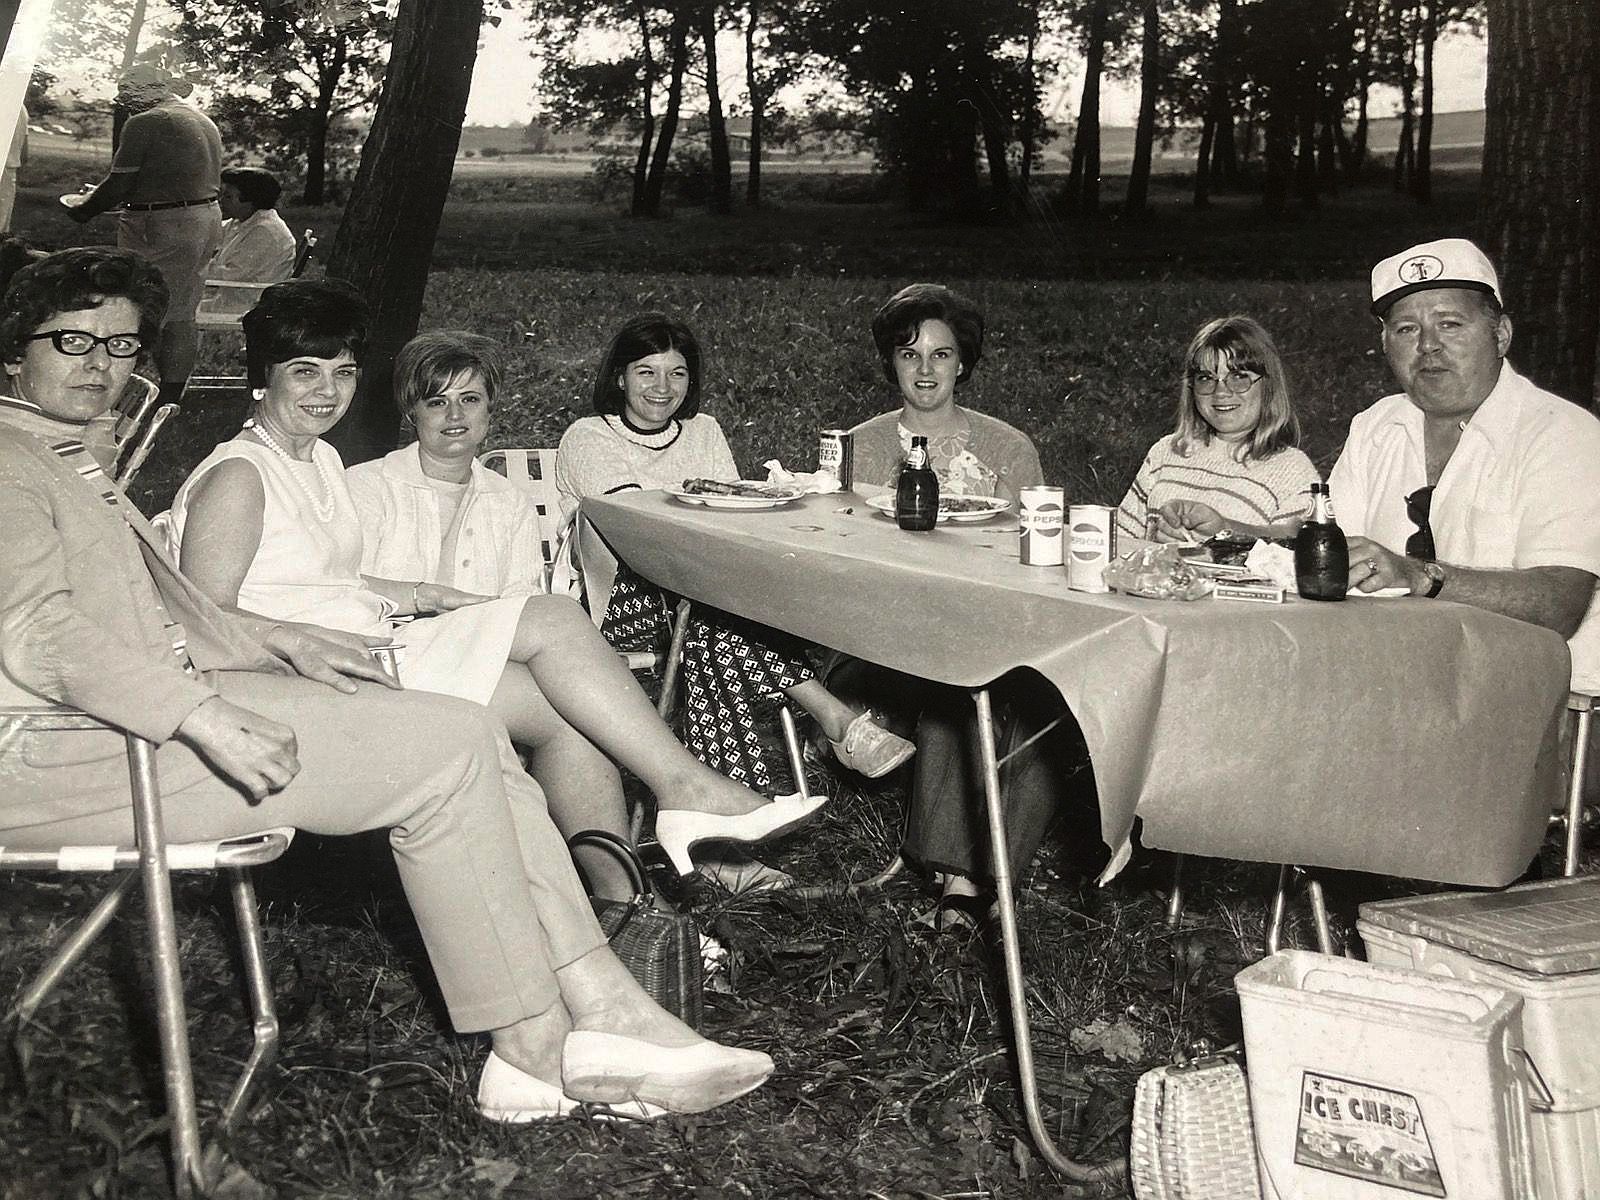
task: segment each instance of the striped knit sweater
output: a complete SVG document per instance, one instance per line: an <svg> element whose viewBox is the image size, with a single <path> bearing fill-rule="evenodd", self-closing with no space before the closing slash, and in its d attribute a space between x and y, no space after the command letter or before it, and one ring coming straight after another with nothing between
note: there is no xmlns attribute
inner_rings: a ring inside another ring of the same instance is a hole
<svg viewBox="0 0 1600 1200"><path fill-rule="evenodd" d="M1179 455L1173 446L1175 435L1169 433L1153 445L1121 503L1117 517L1119 534L1143 538L1146 514L1177 498L1211 505L1225 521L1257 525L1274 524L1310 515L1309 487L1321 477L1307 456L1299 449L1285 448L1263 459L1237 460L1233 444L1214 437L1205 445L1191 445L1187 457Z"/></svg>

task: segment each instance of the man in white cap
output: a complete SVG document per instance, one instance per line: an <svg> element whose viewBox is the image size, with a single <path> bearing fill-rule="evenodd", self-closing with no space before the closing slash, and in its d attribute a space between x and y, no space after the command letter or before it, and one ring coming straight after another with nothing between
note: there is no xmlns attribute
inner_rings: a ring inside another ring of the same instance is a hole
<svg viewBox="0 0 1600 1200"><path fill-rule="evenodd" d="M158 268L170 292L169 308L155 356L160 375L162 402L177 401L194 366L198 339L194 316L202 293L205 266L221 242L221 215L218 205L222 148L218 128L205 114L182 98L193 88L160 65L141 62L120 76L118 98L131 114L123 128L109 173L82 202L67 207L72 218L82 224L103 212L119 207L117 246L135 252Z"/></svg>
<svg viewBox="0 0 1600 1200"><path fill-rule="evenodd" d="M1350 539L1351 583L1365 591L1403 585L1414 596L1458 601L1548 627L1570 640L1574 690L1600 691L1600 624L1594 586L1600 571L1600 419L1520 376L1505 359L1513 336L1494 267L1478 247L1465 239L1449 238L1414 246L1377 264L1371 275L1372 310L1382 322L1382 345L1394 376L1403 389L1357 415L1329 481L1340 524Z"/></svg>

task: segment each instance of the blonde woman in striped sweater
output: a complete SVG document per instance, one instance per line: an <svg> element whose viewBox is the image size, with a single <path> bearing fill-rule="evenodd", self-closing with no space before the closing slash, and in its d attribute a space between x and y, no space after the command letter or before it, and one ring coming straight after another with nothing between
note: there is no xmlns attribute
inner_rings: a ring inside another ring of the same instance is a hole
<svg viewBox="0 0 1600 1200"><path fill-rule="evenodd" d="M1200 541L1223 534L1249 538L1292 537L1311 510L1309 487L1321 477L1298 445L1300 435L1281 358L1268 332L1252 318L1234 315L1210 320L1197 332L1186 353L1175 431L1161 438L1151 448L1119 508L1118 528L1126 536L1145 537L1149 518L1154 515L1157 541Z"/></svg>

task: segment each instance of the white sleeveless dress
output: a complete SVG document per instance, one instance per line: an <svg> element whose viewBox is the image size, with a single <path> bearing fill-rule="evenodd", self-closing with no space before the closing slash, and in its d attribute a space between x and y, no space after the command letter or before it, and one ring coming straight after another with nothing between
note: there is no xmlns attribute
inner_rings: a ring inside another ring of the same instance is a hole
<svg viewBox="0 0 1600 1200"><path fill-rule="evenodd" d="M241 459L253 465L262 478L265 496L261 542L239 591L238 607L275 620L306 622L350 633L393 638L403 645L397 655L401 681L407 689L437 692L487 704L503 672L527 596L507 597L402 624L392 620L394 604L367 587L361 577L362 533L337 450L320 440L314 444L312 463L287 462L256 442L236 439L222 443L193 471L175 496L171 510L171 534L176 548L182 545L190 497L199 480L224 460ZM332 488L333 512L325 521L312 506L311 495L325 496Z"/></svg>

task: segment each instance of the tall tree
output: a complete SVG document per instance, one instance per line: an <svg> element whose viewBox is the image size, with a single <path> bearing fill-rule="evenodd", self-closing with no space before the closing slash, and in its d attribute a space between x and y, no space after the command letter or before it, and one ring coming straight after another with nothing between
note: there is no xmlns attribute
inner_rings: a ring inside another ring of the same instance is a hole
<svg viewBox="0 0 1600 1200"><path fill-rule="evenodd" d="M1597 403L1597 341L1600 337L1600 150L1600 85L1593 64L1600 60L1600 7L1589 0L1496 0L1488 8L1488 64L1484 158L1479 211L1483 243L1499 264L1503 291L1516 328L1512 354L1521 369L1541 385L1578 403L1593 406Z"/></svg>
<svg viewBox="0 0 1600 1200"><path fill-rule="evenodd" d="M281 160L300 160L304 165L303 203L320 205L325 199L330 136L338 119L370 104L378 93L386 50L393 32L388 0L170 0L180 15L179 37L189 58L202 65L219 93L212 110L229 144L254 146Z"/></svg>
<svg viewBox="0 0 1600 1200"><path fill-rule="evenodd" d="M1100 95L1109 20L1109 0L1092 0L1085 35L1085 73L1065 198L1068 211L1090 214L1097 212L1100 180Z"/></svg>
<svg viewBox="0 0 1600 1200"><path fill-rule="evenodd" d="M705 85L707 101L707 126L712 175L709 207L715 213L728 214L732 207L731 160L725 115L721 100L716 43L716 36L719 25L718 6L715 0L702 0L697 13L699 34L702 44L705 66Z"/></svg>
<svg viewBox="0 0 1600 1200"><path fill-rule="evenodd" d="M1134 156L1123 211L1129 215L1143 214L1146 209L1155 135L1157 102L1162 74L1159 0L1144 0L1141 66L1141 99L1136 128Z"/></svg>
<svg viewBox="0 0 1600 1200"><path fill-rule="evenodd" d="M354 185L330 253L327 274L351 281L372 304L372 320L358 401L332 438L349 464L388 453L395 445L399 422L390 397L393 355L417 331L435 238L450 183L475 62L485 0L400 0L389 63Z"/></svg>
<svg viewBox="0 0 1600 1200"><path fill-rule="evenodd" d="M682 106L685 76L689 59L688 39L690 13L681 8L673 13L669 35L668 87L666 105L659 124L646 178L644 196L636 215L655 217L660 215L671 153Z"/></svg>

